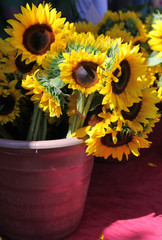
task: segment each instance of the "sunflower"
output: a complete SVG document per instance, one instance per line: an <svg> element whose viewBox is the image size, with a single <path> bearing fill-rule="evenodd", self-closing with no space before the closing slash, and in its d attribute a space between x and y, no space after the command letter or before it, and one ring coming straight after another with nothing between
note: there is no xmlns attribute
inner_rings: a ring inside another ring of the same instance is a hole
<svg viewBox="0 0 162 240"><path fill-rule="evenodd" d="M103 48L101 44L97 44L96 46L96 40L94 34L90 32L86 33L82 33L78 34L79 33L75 32L69 36L66 48L64 52L66 52L71 53L72 49L74 52L74 50L78 52L78 51L82 49L87 50L87 48L89 52L91 52L95 50L98 51L103 49L101 48ZM45 60L44 62L43 60L42 67L47 70L46 71L50 77L58 77L58 72L60 71L58 66L59 64L64 58L62 54L62 52L58 51L57 55L52 57L49 54ZM106 48L107 50L107 42L105 39ZM97 49L100 48L99 50Z"/></svg>
<svg viewBox="0 0 162 240"><path fill-rule="evenodd" d="M85 142L87 144L87 148L86 151L88 155L92 154L96 156L97 157L104 157L106 160L111 154L113 158L117 158L120 162L123 158L124 153L128 161L128 155L132 152L135 156L139 156L140 155L139 150L141 148L149 148L150 146L150 142L143 138L132 134L127 134L122 132L116 131L114 131L110 128L108 128L106 132L104 134L99 132L100 131L96 131L96 134L89 137Z"/></svg>
<svg viewBox="0 0 162 240"><path fill-rule="evenodd" d="M115 44L117 40L113 42L111 38L107 36L104 36L103 34L99 36L93 35L95 34L91 32L83 33L85 32L79 33L75 32L75 33L70 36L69 35L68 45L68 49L72 50L76 50L77 51L81 49L85 49L89 51L87 52L93 51L97 52L99 51L103 52L107 51L109 47L110 47L112 43Z"/></svg>
<svg viewBox="0 0 162 240"><path fill-rule="evenodd" d="M115 48L118 45L122 43L122 39L120 38L115 38L113 39L109 36L105 36L102 34L98 36L97 37L95 41L95 48L98 49L103 52L106 51L107 51L111 48Z"/></svg>
<svg viewBox="0 0 162 240"><path fill-rule="evenodd" d="M89 131L90 132L91 132L92 135L94 130L94 133L96 130L104 133L105 131L105 130L110 123L111 116L110 112L106 114L106 118L105 115L103 118L102 112L105 106L99 105L92 111L88 112L88 113L85 120L84 127L80 128L73 133L72 135L73 137L82 138L87 137Z"/></svg>
<svg viewBox="0 0 162 240"><path fill-rule="evenodd" d="M119 16L117 12L114 12L110 10L108 10L104 15L104 17L103 17L101 22L98 22L97 27L97 33L98 35L103 34L107 33L105 32L111 29L115 24L119 22Z"/></svg>
<svg viewBox="0 0 162 240"><path fill-rule="evenodd" d="M50 51L56 52L59 48L60 49L64 48L66 44L65 39L65 33L66 35L68 30L67 26L64 32L63 26L64 27L65 18L61 18L61 12L57 13L56 9L51 9L51 4L40 4L37 8L33 3L31 9L29 5L30 4L26 4L26 8L21 6L22 13L16 14L15 15L16 20L9 19L8 22L12 27L4 30L11 36L7 40L14 48L18 49L18 55L22 55L22 61L26 60L26 64L36 61L40 65L47 54Z"/></svg>
<svg viewBox="0 0 162 240"><path fill-rule="evenodd" d="M153 29L153 30L150 31L149 34L148 33L150 40L149 38L148 44L149 44L151 49L158 52L157 57L162 57L162 43L161 45L162 41L162 21L160 20L156 20L154 24L152 25Z"/></svg>
<svg viewBox="0 0 162 240"><path fill-rule="evenodd" d="M108 36L110 36L112 39L121 38L122 42L123 43L127 43L131 41L133 37L132 37L130 33L125 30L120 29L118 26L119 25L114 25L114 27L113 27L108 31L106 31L105 35Z"/></svg>
<svg viewBox="0 0 162 240"><path fill-rule="evenodd" d="M60 104L58 100L52 97L50 93L46 90L44 86L43 86L37 81L36 76L37 70L35 73L31 75L27 75L25 80L22 81L22 87L30 91L25 94L28 95L32 95L31 100L34 102L39 102L39 107L42 108L43 111L48 112L50 117L55 117L59 118L62 113Z"/></svg>
<svg viewBox="0 0 162 240"><path fill-rule="evenodd" d="M143 130L140 134L139 132L139 135L145 138L148 138L148 135L153 131L153 127L154 128L156 123L160 121L161 115L162 114L157 113L154 119L149 119L149 124L145 125Z"/></svg>
<svg viewBox="0 0 162 240"><path fill-rule="evenodd" d="M64 30L65 32L66 30L66 34L63 36L68 39L70 36L76 32L75 25L75 23L71 22L73 23L69 23L68 21L66 21L63 28Z"/></svg>
<svg viewBox="0 0 162 240"><path fill-rule="evenodd" d="M145 28L147 33L149 33L152 29L153 19L152 15L147 15L149 16L146 16L144 24L145 24Z"/></svg>
<svg viewBox="0 0 162 240"><path fill-rule="evenodd" d="M6 51L6 46L5 48L6 44L6 41L0 38L0 69L1 75L3 71L4 73L4 59L5 57L8 53L8 51Z"/></svg>
<svg viewBox="0 0 162 240"><path fill-rule="evenodd" d="M12 46L11 48L7 41L2 39L1 37L0 39L0 52L2 56L6 56L8 53L8 49L9 51L12 50Z"/></svg>
<svg viewBox="0 0 162 240"><path fill-rule="evenodd" d="M5 84L1 84L0 89L0 123L1 125L5 124L9 122L13 122L16 118L20 116L20 109L19 104L20 106L20 100L23 96L20 90L16 89L17 80L14 80L9 83L8 83L5 81L2 82Z"/></svg>
<svg viewBox="0 0 162 240"><path fill-rule="evenodd" d="M79 91L87 96L92 93L100 89L103 81L103 78L101 74L101 69L104 65L106 57L106 52L104 53L98 52L97 54L93 53L95 52L87 53L84 48L82 51L82 49L78 52L72 49L71 53L63 53L64 58L63 62L59 64L60 71L61 71L60 75L63 80L67 85L68 83L68 88Z"/></svg>
<svg viewBox="0 0 162 240"><path fill-rule="evenodd" d="M147 62L148 60L149 54L145 47L143 47L143 43L147 42L148 38L149 37L137 36L136 37L132 37L131 39L132 43L132 46L137 46L138 44L139 48L139 52L143 54L141 55L145 58L145 62L147 66Z"/></svg>
<svg viewBox="0 0 162 240"><path fill-rule="evenodd" d="M17 73L19 72L23 74L30 74L35 71L38 67L37 63L35 61L27 64L25 63L25 59L23 62L21 59L21 55L18 55L17 57L17 52L15 49L14 51L10 51L8 54L8 56L4 57L2 61L3 61L3 69L4 73Z"/></svg>
<svg viewBox="0 0 162 240"><path fill-rule="evenodd" d="M146 76L143 77L143 88L150 86L154 86L154 87L156 86L157 87L158 80L159 76L158 76L160 72L160 67L159 69L158 65L154 65L156 66L147 66L146 72Z"/></svg>
<svg viewBox="0 0 162 240"><path fill-rule="evenodd" d="M135 37L139 37L139 35L142 42L142 38L144 42L146 38L147 38L145 26L142 22L137 16L135 12L131 11L124 12L120 10L119 12L119 16L120 22L124 23L123 28L123 30L125 30L131 34L131 37L132 35L135 39Z"/></svg>
<svg viewBox="0 0 162 240"><path fill-rule="evenodd" d="M75 29L77 33L79 33L86 32L84 33L90 32L96 34L97 30L96 32L97 29L97 27L95 24L94 26L92 22L88 22L84 21L83 22L79 21L80 22L76 22L75 25Z"/></svg>
<svg viewBox="0 0 162 240"><path fill-rule="evenodd" d="M160 87L159 87L157 91L158 95L158 97L160 100L161 103L162 101L162 86Z"/></svg>
<svg viewBox="0 0 162 240"><path fill-rule="evenodd" d="M4 58L3 56L2 62L4 63L3 66L3 72L6 73L16 73L17 71L16 65L15 64L16 50L9 52L8 53Z"/></svg>
<svg viewBox="0 0 162 240"><path fill-rule="evenodd" d="M155 119L158 109L155 104L159 102L159 100L156 93L156 89L152 87L151 88L147 88L142 91L142 95L143 94L140 101L136 103L134 103L130 108L129 106L129 111L127 111L121 110L120 120L135 132L142 132L143 130L143 126L149 124L149 120L154 119Z"/></svg>
<svg viewBox="0 0 162 240"><path fill-rule="evenodd" d="M95 36L94 34L90 32L84 33L85 32L79 33L75 32L73 35L69 36L68 47L71 51L71 49L76 50L77 50L79 46L79 50L80 49L88 47L88 46L91 47L95 48L96 44L95 46L95 40L96 42Z"/></svg>
<svg viewBox="0 0 162 240"><path fill-rule="evenodd" d="M156 87L157 93L159 98L161 98L161 90L162 82L161 84L162 79L161 81L162 77L161 78L162 74L162 65L160 64L157 65L148 67L150 70L150 74L147 74L147 79L148 79L146 83L148 83L148 86L152 86Z"/></svg>
<svg viewBox="0 0 162 240"><path fill-rule="evenodd" d="M132 47L131 43L129 44L126 43L119 45L119 54L116 55L116 62L111 69L105 70L104 74L106 79L106 85L101 89L100 93L104 95L103 101L102 105L109 104L111 109L117 108L123 110L128 111L128 107L132 106L134 102L139 102L142 95L141 89L142 85L141 80L142 76L146 74L146 68L144 62L145 58L142 58L142 54L138 52L139 48L138 46Z"/></svg>

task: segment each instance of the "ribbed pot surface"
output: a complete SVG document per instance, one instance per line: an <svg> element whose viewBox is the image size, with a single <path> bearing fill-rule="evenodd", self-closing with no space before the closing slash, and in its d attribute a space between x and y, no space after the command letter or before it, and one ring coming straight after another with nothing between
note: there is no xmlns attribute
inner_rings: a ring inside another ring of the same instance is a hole
<svg viewBox="0 0 162 240"><path fill-rule="evenodd" d="M63 239L74 231L80 223L83 212L93 164L93 156L88 157L85 152L85 145L83 141L73 138L71 139L66 139L34 142L16 141L4 140L0 139L0 234L10 240L54 240Z"/></svg>

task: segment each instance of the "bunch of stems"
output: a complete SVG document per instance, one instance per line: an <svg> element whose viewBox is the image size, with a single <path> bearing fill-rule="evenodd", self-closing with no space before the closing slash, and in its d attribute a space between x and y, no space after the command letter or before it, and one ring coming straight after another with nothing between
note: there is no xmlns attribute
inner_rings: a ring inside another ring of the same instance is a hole
<svg viewBox="0 0 162 240"><path fill-rule="evenodd" d="M33 114L31 120L31 121L28 132L27 139L25 140L29 141L33 141L44 140L46 139L47 131L47 119L44 112L39 107L39 102L38 102L34 104Z"/></svg>
<svg viewBox="0 0 162 240"><path fill-rule="evenodd" d="M74 132L80 128L84 126L84 123L88 112L93 98L93 94L88 95L88 97L87 98L84 93L83 95L80 91L79 93L77 103L75 111L75 114L71 123L70 123L67 135L67 138L71 137Z"/></svg>

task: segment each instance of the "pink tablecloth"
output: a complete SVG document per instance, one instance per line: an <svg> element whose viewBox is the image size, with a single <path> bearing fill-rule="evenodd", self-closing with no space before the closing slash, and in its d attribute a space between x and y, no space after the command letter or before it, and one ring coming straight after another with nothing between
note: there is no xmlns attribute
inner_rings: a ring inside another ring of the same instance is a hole
<svg viewBox="0 0 162 240"><path fill-rule="evenodd" d="M106 164L95 162L93 168L91 181L82 221L79 228L70 236L65 240L99 240L102 235L104 240L162 240L162 119L155 127L153 132L149 136L149 140L153 141L150 149L142 149L140 157L136 158L136 157L126 163L106 163Z"/></svg>

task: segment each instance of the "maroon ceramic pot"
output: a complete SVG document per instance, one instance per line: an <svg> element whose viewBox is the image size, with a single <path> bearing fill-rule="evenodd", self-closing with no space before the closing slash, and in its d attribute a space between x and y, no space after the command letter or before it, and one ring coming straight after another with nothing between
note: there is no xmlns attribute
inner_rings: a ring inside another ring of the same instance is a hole
<svg viewBox="0 0 162 240"><path fill-rule="evenodd" d="M93 164L93 156L86 156L85 149L86 147L83 141L75 138L54 140L42 141L16 141L0 139L0 235L10 240L53 240L63 239L70 234L79 226L83 212Z"/></svg>

